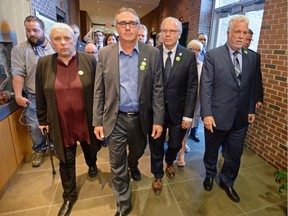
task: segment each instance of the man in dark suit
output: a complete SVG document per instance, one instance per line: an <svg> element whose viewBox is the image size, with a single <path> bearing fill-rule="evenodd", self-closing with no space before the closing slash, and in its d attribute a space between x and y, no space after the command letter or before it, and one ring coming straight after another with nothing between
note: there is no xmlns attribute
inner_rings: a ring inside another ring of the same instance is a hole
<svg viewBox="0 0 288 216"><path fill-rule="evenodd" d="M261 55L257 52L254 51L250 49L249 50L255 53L257 58L257 64L256 62L257 67L256 76L256 108L260 108L262 106L263 102L263 90L264 92L262 81L261 63ZM250 29L249 29L247 34L245 43L244 43L243 47L248 49L251 43L253 35L254 34L252 30Z"/></svg>
<svg viewBox="0 0 288 216"><path fill-rule="evenodd" d="M143 155L146 145L146 139L148 131L152 129L151 136L155 139L161 136L164 114L163 83L161 69L160 53L158 49L136 41L140 23L139 17L133 9L129 8L121 8L115 17L116 29L119 35L119 42L109 46L100 49L99 54L95 84L93 115L93 120L94 132L97 138L102 140L106 137L108 140L110 164L112 177L112 186L117 205L117 211L116 215L127 215L131 209L131 196L130 179L128 168L133 172L137 171L138 159ZM129 164L128 162L126 148L127 143L129 147Z"/></svg>
<svg viewBox="0 0 288 216"><path fill-rule="evenodd" d="M206 171L206 177L203 184L205 190L210 191L213 186L213 179L217 173L216 167L219 147L222 146L222 151L224 159L224 163L220 173L220 180L219 184L226 192L229 198L235 202L239 202L240 199L233 187L234 182L238 174L243 147L249 123L253 123L255 116L255 84L256 58L255 54L246 49L242 49L248 30L248 18L242 15L238 15L231 18L229 22L227 33L227 43L220 47L207 51L205 57L201 75L200 86L201 113L205 128L205 146L204 163Z"/></svg>
<svg viewBox="0 0 288 216"><path fill-rule="evenodd" d="M77 39L75 47L75 50L79 52L85 52L85 49L86 43L83 43L83 42L79 40L80 33L80 29L79 29L78 25L74 24L71 24L70 27L71 27L73 31L76 36Z"/></svg>
<svg viewBox="0 0 288 216"><path fill-rule="evenodd" d="M165 112L163 133L159 139L150 139L151 163L151 169L155 179L151 187L156 195L160 195L162 188L162 178L164 174L163 168L164 146L167 128L169 132L168 148L166 154L165 161L167 164L165 171L168 178L173 179L175 175L175 170L173 164L177 154L182 146L182 141L187 130L191 125L197 98L198 76L196 58L194 52L177 44L182 32L182 24L178 19L171 17L167 17L162 22L161 26L163 45L159 47L164 67L163 67Z"/></svg>

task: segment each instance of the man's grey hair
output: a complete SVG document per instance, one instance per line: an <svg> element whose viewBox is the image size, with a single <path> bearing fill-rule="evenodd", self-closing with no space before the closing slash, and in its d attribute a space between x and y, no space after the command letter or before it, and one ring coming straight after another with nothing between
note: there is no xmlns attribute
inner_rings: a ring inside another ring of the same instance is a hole
<svg viewBox="0 0 288 216"><path fill-rule="evenodd" d="M134 15L135 15L136 19L136 22L139 23L140 23L140 20L138 15L135 10L131 8L121 7L117 13L116 12L115 19L115 23L116 25L118 21L117 19L118 15L124 12L128 12Z"/></svg>
<svg viewBox="0 0 288 216"><path fill-rule="evenodd" d="M53 34L55 30L60 29L64 30L68 30L73 39L76 41L76 34L75 36L74 32L70 26L64 23L57 23L53 25L50 30L50 35L49 33L50 40L52 40Z"/></svg>
<svg viewBox="0 0 288 216"><path fill-rule="evenodd" d="M234 24L234 22L242 22L247 23L248 26L249 24L249 20L246 16L242 15L235 15L237 16L233 16L230 20L228 26L228 30L229 32L232 28Z"/></svg>
<svg viewBox="0 0 288 216"><path fill-rule="evenodd" d="M197 40L195 39L191 41L190 41L188 45L187 46L188 49L193 49L191 48L196 47L201 50L199 51L201 52L203 48L203 44Z"/></svg>
<svg viewBox="0 0 288 216"><path fill-rule="evenodd" d="M180 36L182 33L182 22L177 19L173 17L167 17L162 21L161 26L161 31L163 28L163 26L165 22L172 22L176 23L177 27L178 25L178 29L180 32Z"/></svg>
<svg viewBox="0 0 288 216"><path fill-rule="evenodd" d="M145 32L146 30L146 34L148 32L147 28L144 24L140 24L140 28L142 28Z"/></svg>

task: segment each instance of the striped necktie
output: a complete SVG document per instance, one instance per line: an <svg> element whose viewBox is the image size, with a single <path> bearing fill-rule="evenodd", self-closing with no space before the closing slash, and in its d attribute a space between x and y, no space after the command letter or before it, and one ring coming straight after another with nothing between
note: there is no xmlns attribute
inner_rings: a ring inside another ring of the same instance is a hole
<svg viewBox="0 0 288 216"><path fill-rule="evenodd" d="M239 52L237 51L236 51L232 54L234 55L233 62L236 75L238 81L238 85L240 85L241 81L241 70L239 61L238 56Z"/></svg>

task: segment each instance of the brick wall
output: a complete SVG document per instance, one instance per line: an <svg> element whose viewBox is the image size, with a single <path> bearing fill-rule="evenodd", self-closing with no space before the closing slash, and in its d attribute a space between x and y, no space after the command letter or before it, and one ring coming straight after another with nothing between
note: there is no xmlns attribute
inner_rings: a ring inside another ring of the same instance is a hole
<svg viewBox="0 0 288 216"><path fill-rule="evenodd" d="M48 0L50 1L44 0L32 0L31 2L32 8L32 12L35 16L35 10L36 10L41 13L40 14L45 16L55 21L57 20L56 13L56 6L66 14L66 18L65 22L68 23L70 23L70 1L68 0Z"/></svg>
<svg viewBox="0 0 288 216"><path fill-rule="evenodd" d="M176 0L161 0L160 5L160 23L166 16L172 16L176 18L182 17L184 23L189 22L188 42L195 38L199 32L203 32L209 35L210 31L211 17L212 11L212 0L180 0L182 1Z"/></svg>
<svg viewBox="0 0 288 216"><path fill-rule="evenodd" d="M246 141L247 146L258 155L272 165L283 170L287 170L287 102L287 41L287 0L266 0L265 4L259 43L258 46L258 51L261 55L261 64L263 80L263 84L265 89L264 94L264 106L257 110L256 118L256 122L252 125L250 127Z"/></svg>

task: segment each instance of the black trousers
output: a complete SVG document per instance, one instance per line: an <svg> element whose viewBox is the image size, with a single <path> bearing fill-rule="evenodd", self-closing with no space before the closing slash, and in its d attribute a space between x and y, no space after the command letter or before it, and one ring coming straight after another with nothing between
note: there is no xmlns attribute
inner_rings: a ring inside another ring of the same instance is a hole
<svg viewBox="0 0 288 216"><path fill-rule="evenodd" d="M163 131L160 137L156 140L149 136L149 144L151 155L151 171L154 175L155 178L162 178L164 174L163 168L164 148L164 144L166 136L167 128L169 129L168 136L169 134L168 147L166 154L165 161L168 165L172 165L174 161L176 158L177 154L182 147L182 142L186 133L186 129L182 129L181 125L177 125L173 124L169 116L169 112L165 112L165 120L163 128Z"/></svg>
<svg viewBox="0 0 288 216"><path fill-rule="evenodd" d="M205 134L205 144L204 163L206 171L206 177L214 178L217 173L217 169L218 153L220 146L222 146L222 152L224 159L224 163L220 172L220 178L227 186L232 187L237 176L239 171L240 166L241 158L243 151L244 142L248 128L248 126L240 129L237 129L234 127L228 131L223 131L215 129L213 130L214 132L212 133L205 128L204 132Z"/></svg>
<svg viewBox="0 0 288 216"><path fill-rule="evenodd" d="M59 170L61 179L62 186L64 191L63 193L63 197L64 201L70 201L75 200L77 199L76 180L76 172L75 163L77 144L76 144L71 147L67 148L64 148L64 152L66 160L66 164L62 161L60 161L60 166ZM92 153L91 149L91 145L90 145L86 142L80 142L83 151L86 163L89 167L91 166L95 166L96 164L97 157L96 156L96 152Z"/></svg>

